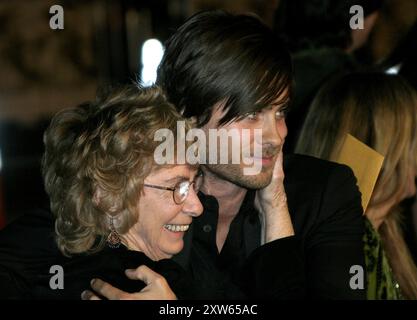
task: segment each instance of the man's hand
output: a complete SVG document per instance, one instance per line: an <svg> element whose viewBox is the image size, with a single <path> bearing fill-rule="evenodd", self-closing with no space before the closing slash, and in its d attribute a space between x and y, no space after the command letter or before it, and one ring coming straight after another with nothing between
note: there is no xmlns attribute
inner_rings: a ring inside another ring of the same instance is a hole
<svg viewBox="0 0 417 320"><path fill-rule="evenodd" d="M176 296L169 286L165 278L144 265L142 265L135 269L129 269L125 272L128 278L134 280L140 280L146 283L146 287L139 292L135 293L127 293L99 279L93 279L91 286L94 292L87 290L80 295L83 300L101 300L96 293L110 300L177 300Z"/></svg>
<svg viewBox="0 0 417 320"><path fill-rule="evenodd" d="M283 169L283 154L281 150L277 158L273 171L271 183L264 188L257 191L255 199L255 207L260 213L261 222L263 226L263 234L262 238L265 244L266 243L282 238L294 235L294 231L288 209L287 199L283 182L285 177Z"/></svg>

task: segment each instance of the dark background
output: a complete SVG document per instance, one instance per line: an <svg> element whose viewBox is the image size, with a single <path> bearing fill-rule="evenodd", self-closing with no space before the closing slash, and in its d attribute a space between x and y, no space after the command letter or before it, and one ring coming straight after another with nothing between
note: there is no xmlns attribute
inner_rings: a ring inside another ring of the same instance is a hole
<svg viewBox="0 0 417 320"><path fill-rule="evenodd" d="M188 17L195 12L206 9L220 8L240 12L254 12L271 20L278 1L213 1L165 0L99 0L87 1L81 0L51 1L47 0L13 1L0 0L0 156L2 165L0 171L0 228L6 219L8 223L26 211L32 209L36 206L45 204L45 200L40 172L40 161L43 151L42 135L52 115L57 111L94 98L98 88L132 82L140 76L141 67L141 48L145 40L155 38L163 42ZM54 15L49 13L50 6L58 4L64 8L64 30L52 30L49 26L49 20Z"/></svg>

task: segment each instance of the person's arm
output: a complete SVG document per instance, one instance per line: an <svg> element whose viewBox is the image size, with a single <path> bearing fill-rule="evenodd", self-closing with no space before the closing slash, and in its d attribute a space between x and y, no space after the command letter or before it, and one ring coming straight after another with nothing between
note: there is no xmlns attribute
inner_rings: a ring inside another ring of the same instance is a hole
<svg viewBox="0 0 417 320"><path fill-rule="evenodd" d="M283 155L281 151L277 159L274 169L271 182L266 188L257 191L255 199L255 207L259 212L259 216L261 223L261 246L253 251L248 258L243 268L241 277L242 287L246 295L251 298L272 299L297 299L304 298L305 293L304 278L304 263L300 252L288 208L286 192L284 186Z"/></svg>
<svg viewBox="0 0 417 320"><path fill-rule="evenodd" d="M271 183L266 187L257 191L254 204L260 215L262 235L261 242L262 244L294 235L294 231L290 215L288 209L287 199L284 184L284 179L285 175L283 169L283 153L280 151L273 170Z"/></svg>
<svg viewBox="0 0 417 320"><path fill-rule="evenodd" d="M364 228L360 193L356 185L356 180L351 170L347 166L334 165L326 179L327 183L321 193L317 211L310 213L311 217L309 222L314 224L309 230L304 241L303 252L295 236L280 238L265 244L256 249L249 257L245 266L242 281L245 293L250 297L280 299L297 299L301 298L314 299L366 299L366 272L363 249L363 238ZM357 273L350 273L352 266L360 266L363 271L362 275L363 289L350 288L351 279Z"/></svg>
<svg viewBox="0 0 417 320"><path fill-rule="evenodd" d="M149 267L143 265L135 269L126 270L126 276L132 280L141 280L147 285L140 292L132 293L125 292L100 279L95 279L90 283L93 291L85 290L81 295L82 300L100 300L99 295L110 300L176 300L177 298L174 292L172 291L164 277L150 269Z"/></svg>
<svg viewBox="0 0 417 320"><path fill-rule="evenodd" d="M363 247L364 222L362 213L361 196L356 184L356 180L351 170L345 166L335 165L329 175L327 184L322 195L318 216L313 227L309 232L310 236L306 238L306 263L307 291L308 297L315 299L366 299L366 289L355 289L350 287L350 279L355 275L350 273L352 266L359 265L363 270L362 282L365 288L366 282L366 272Z"/></svg>

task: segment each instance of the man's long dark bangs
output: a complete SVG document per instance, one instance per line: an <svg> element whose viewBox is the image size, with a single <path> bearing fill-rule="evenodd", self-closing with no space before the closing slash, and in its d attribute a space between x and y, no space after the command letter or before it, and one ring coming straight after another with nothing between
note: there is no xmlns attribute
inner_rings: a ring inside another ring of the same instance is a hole
<svg viewBox="0 0 417 320"><path fill-rule="evenodd" d="M277 104L281 104L287 103L291 96L292 92L292 69L290 59L284 61L272 63L268 60L263 62L253 63L236 78L233 84L229 84L234 88L227 99L224 108L227 112L218 124L223 125L236 120L240 120L249 114Z"/></svg>
<svg viewBox="0 0 417 320"><path fill-rule="evenodd" d="M265 73L258 82L258 85L254 91L254 99L256 99L253 112L258 111L266 107L274 105L286 104L290 100L292 92L292 69L290 60L288 60L288 64L276 64L268 70Z"/></svg>

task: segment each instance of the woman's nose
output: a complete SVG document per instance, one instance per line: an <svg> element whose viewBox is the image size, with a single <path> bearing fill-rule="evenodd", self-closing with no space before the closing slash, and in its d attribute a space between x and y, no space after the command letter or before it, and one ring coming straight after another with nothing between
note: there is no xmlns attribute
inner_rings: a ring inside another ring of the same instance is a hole
<svg viewBox="0 0 417 320"><path fill-rule="evenodd" d="M189 194L184 202L183 209L183 211L192 216L192 217L196 217L200 216L203 212L203 207L197 195L196 191L192 188L190 188Z"/></svg>

